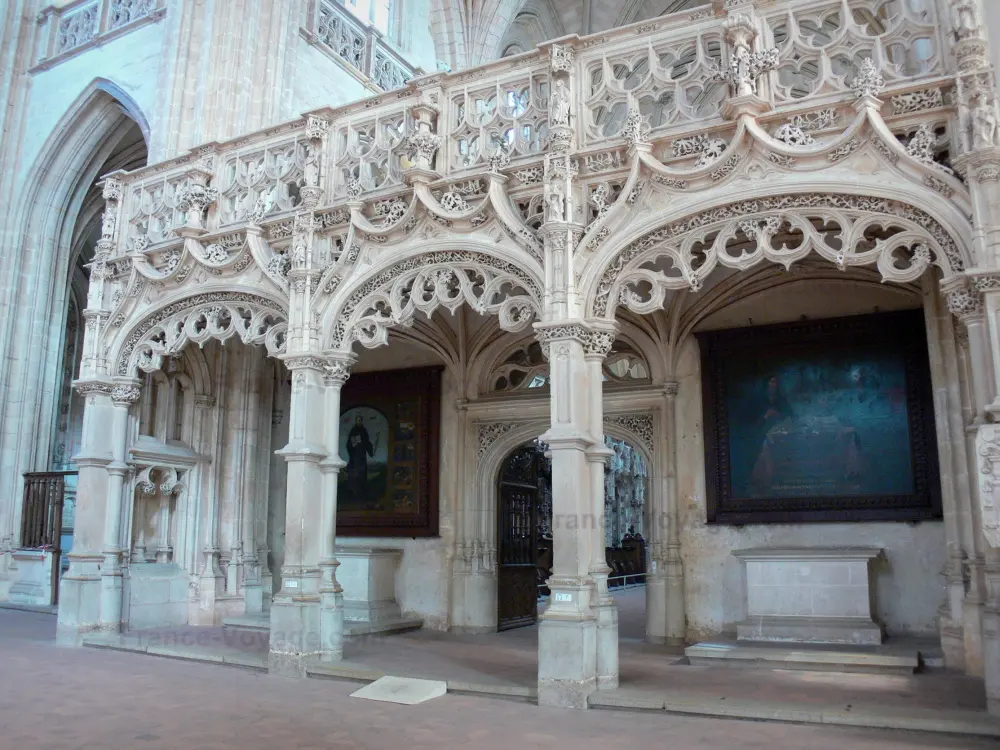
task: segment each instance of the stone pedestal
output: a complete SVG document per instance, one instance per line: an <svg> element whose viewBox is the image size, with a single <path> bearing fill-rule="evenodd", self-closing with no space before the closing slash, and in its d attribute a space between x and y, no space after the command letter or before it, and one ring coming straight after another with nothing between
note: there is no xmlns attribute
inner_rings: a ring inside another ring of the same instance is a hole
<svg viewBox="0 0 1000 750"><path fill-rule="evenodd" d="M399 618L401 613L395 598L395 575L402 557L402 550L387 548L364 547L338 548L337 555L340 565L337 571L337 579L343 590L344 621L377 622Z"/></svg>
<svg viewBox="0 0 1000 750"><path fill-rule="evenodd" d="M799 643L877 645L882 642L882 630L872 619L869 562L883 552L877 548L781 548L741 550L731 553L744 563L746 571L746 619L737 625L737 640Z"/></svg>
<svg viewBox="0 0 1000 750"><path fill-rule="evenodd" d="M18 549L11 552L16 572L16 576L10 588L8 598L13 603L36 606L51 606L53 602L53 568L54 556L51 551L39 549Z"/></svg>

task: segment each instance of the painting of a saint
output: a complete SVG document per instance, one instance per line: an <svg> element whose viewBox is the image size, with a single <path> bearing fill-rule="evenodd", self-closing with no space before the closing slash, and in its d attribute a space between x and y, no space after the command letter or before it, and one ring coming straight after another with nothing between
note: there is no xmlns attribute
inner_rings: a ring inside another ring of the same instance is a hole
<svg viewBox="0 0 1000 750"><path fill-rule="evenodd" d="M358 374L352 377L342 394L339 428L339 454L344 464L338 475L337 531L342 536L435 536L438 532L438 494L437 490L441 367L431 367Z"/></svg>
<svg viewBox="0 0 1000 750"><path fill-rule="evenodd" d="M341 457L346 463L339 480L338 493L338 506L368 509L376 509L382 506L382 498L386 494L389 429L385 416L374 408L361 406L346 410L341 417Z"/></svg>

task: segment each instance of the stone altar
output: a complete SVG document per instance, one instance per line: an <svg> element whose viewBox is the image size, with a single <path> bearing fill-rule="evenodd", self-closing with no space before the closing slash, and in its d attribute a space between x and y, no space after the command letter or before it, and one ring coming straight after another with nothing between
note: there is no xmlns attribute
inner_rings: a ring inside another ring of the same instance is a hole
<svg viewBox="0 0 1000 750"><path fill-rule="evenodd" d="M882 642L882 628L872 620L872 589L870 583L870 561L881 555L883 550L878 548L761 548L740 550L731 553L745 565L746 619L737 624L737 640L742 641L758 641L827 644L877 645Z"/></svg>
<svg viewBox="0 0 1000 750"><path fill-rule="evenodd" d="M343 589L344 621L376 622L400 618L400 608L395 598L395 574L402 556L402 550L389 548L365 547L338 548L337 555L340 565L337 571L337 579Z"/></svg>

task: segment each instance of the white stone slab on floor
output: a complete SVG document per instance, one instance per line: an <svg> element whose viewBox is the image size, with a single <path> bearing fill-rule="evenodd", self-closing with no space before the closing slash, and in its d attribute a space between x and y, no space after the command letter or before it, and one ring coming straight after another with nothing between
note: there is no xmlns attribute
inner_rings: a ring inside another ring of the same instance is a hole
<svg viewBox="0 0 1000 750"><path fill-rule="evenodd" d="M445 695L447 691L447 684L443 681L438 681L390 676L386 675L378 679L355 692L350 696L372 700L398 703L406 705L415 705Z"/></svg>

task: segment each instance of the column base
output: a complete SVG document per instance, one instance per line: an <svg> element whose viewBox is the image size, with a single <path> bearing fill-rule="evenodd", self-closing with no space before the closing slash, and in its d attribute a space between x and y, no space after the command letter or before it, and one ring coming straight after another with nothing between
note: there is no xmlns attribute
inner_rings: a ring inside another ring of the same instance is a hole
<svg viewBox="0 0 1000 750"><path fill-rule="evenodd" d="M970 676L977 677L984 677L984 669L983 616L983 605L978 601L967 598L963 604L963 638L965 653L965 673Z"/></svg>
<svg viewBox="0 0 1000 750"><path fill-rule="evenodd" d="M659 645L665 643L668 636L666 619L667 611L667 591L665 578L652 574L647 574L645 591L646 599L646 612L645 641Z"/></svg>
<svg viewBox="0 0 1000 750"><path fill-rule="evenodd" d="M276 600L272 605L270 613L270 648L268 658L268 673L284 676L301 678L306 676L306 668L322 660L321 608L318 595L284 600Z"/></svg>
<svg viewBox="0 0 1000 750"><path fill-rule="evenodd" d="M563 708L588 709L588 696L597 690L596 678L581 681L539 678L537 689L539 706Z"/></svg>
<svg viewBox="0 0 1000 750"><path fill-rule="evenodd" d="M988 712L993 715L1000 715L1000 612L994 610L987 606L983 611L983 645L984 679L986 693Z"/></svg>
<svg viewBox="0 0 1000 750"><path fill-rule="evenodd" d="M56 635L56 644L64 646L80 646L84 636L100 629L102 578L100 571L101 556L74 558L70 552L71 561L70 568L60 581L59 600Z"/></svg>
<svg viewBox="0 0 1000 750"><path fill-rule="evenodd" d="M611 598L610 603L598 605L594 607L597 625L597 689L602 690L616 689L619 685L619 656L618 652L619 632L618 607Z"/></svg>
<svg viewBox="0 0 1000 750"><path fill-rule="evenodd" d="M343 593L339 591L321 591L320 620L321 649L319 655L319 660L325 663L336 662L343 659L344 620L344 611Z"/></svg>
<svg viewBox="0 0 1000 750"><path fill-rule="evenodd" d="M592 618L577 620L547 618L543 616L538 632L538 704L543 706L587 709L587 696L598 689L597 666L597 622Z"/></svg>

